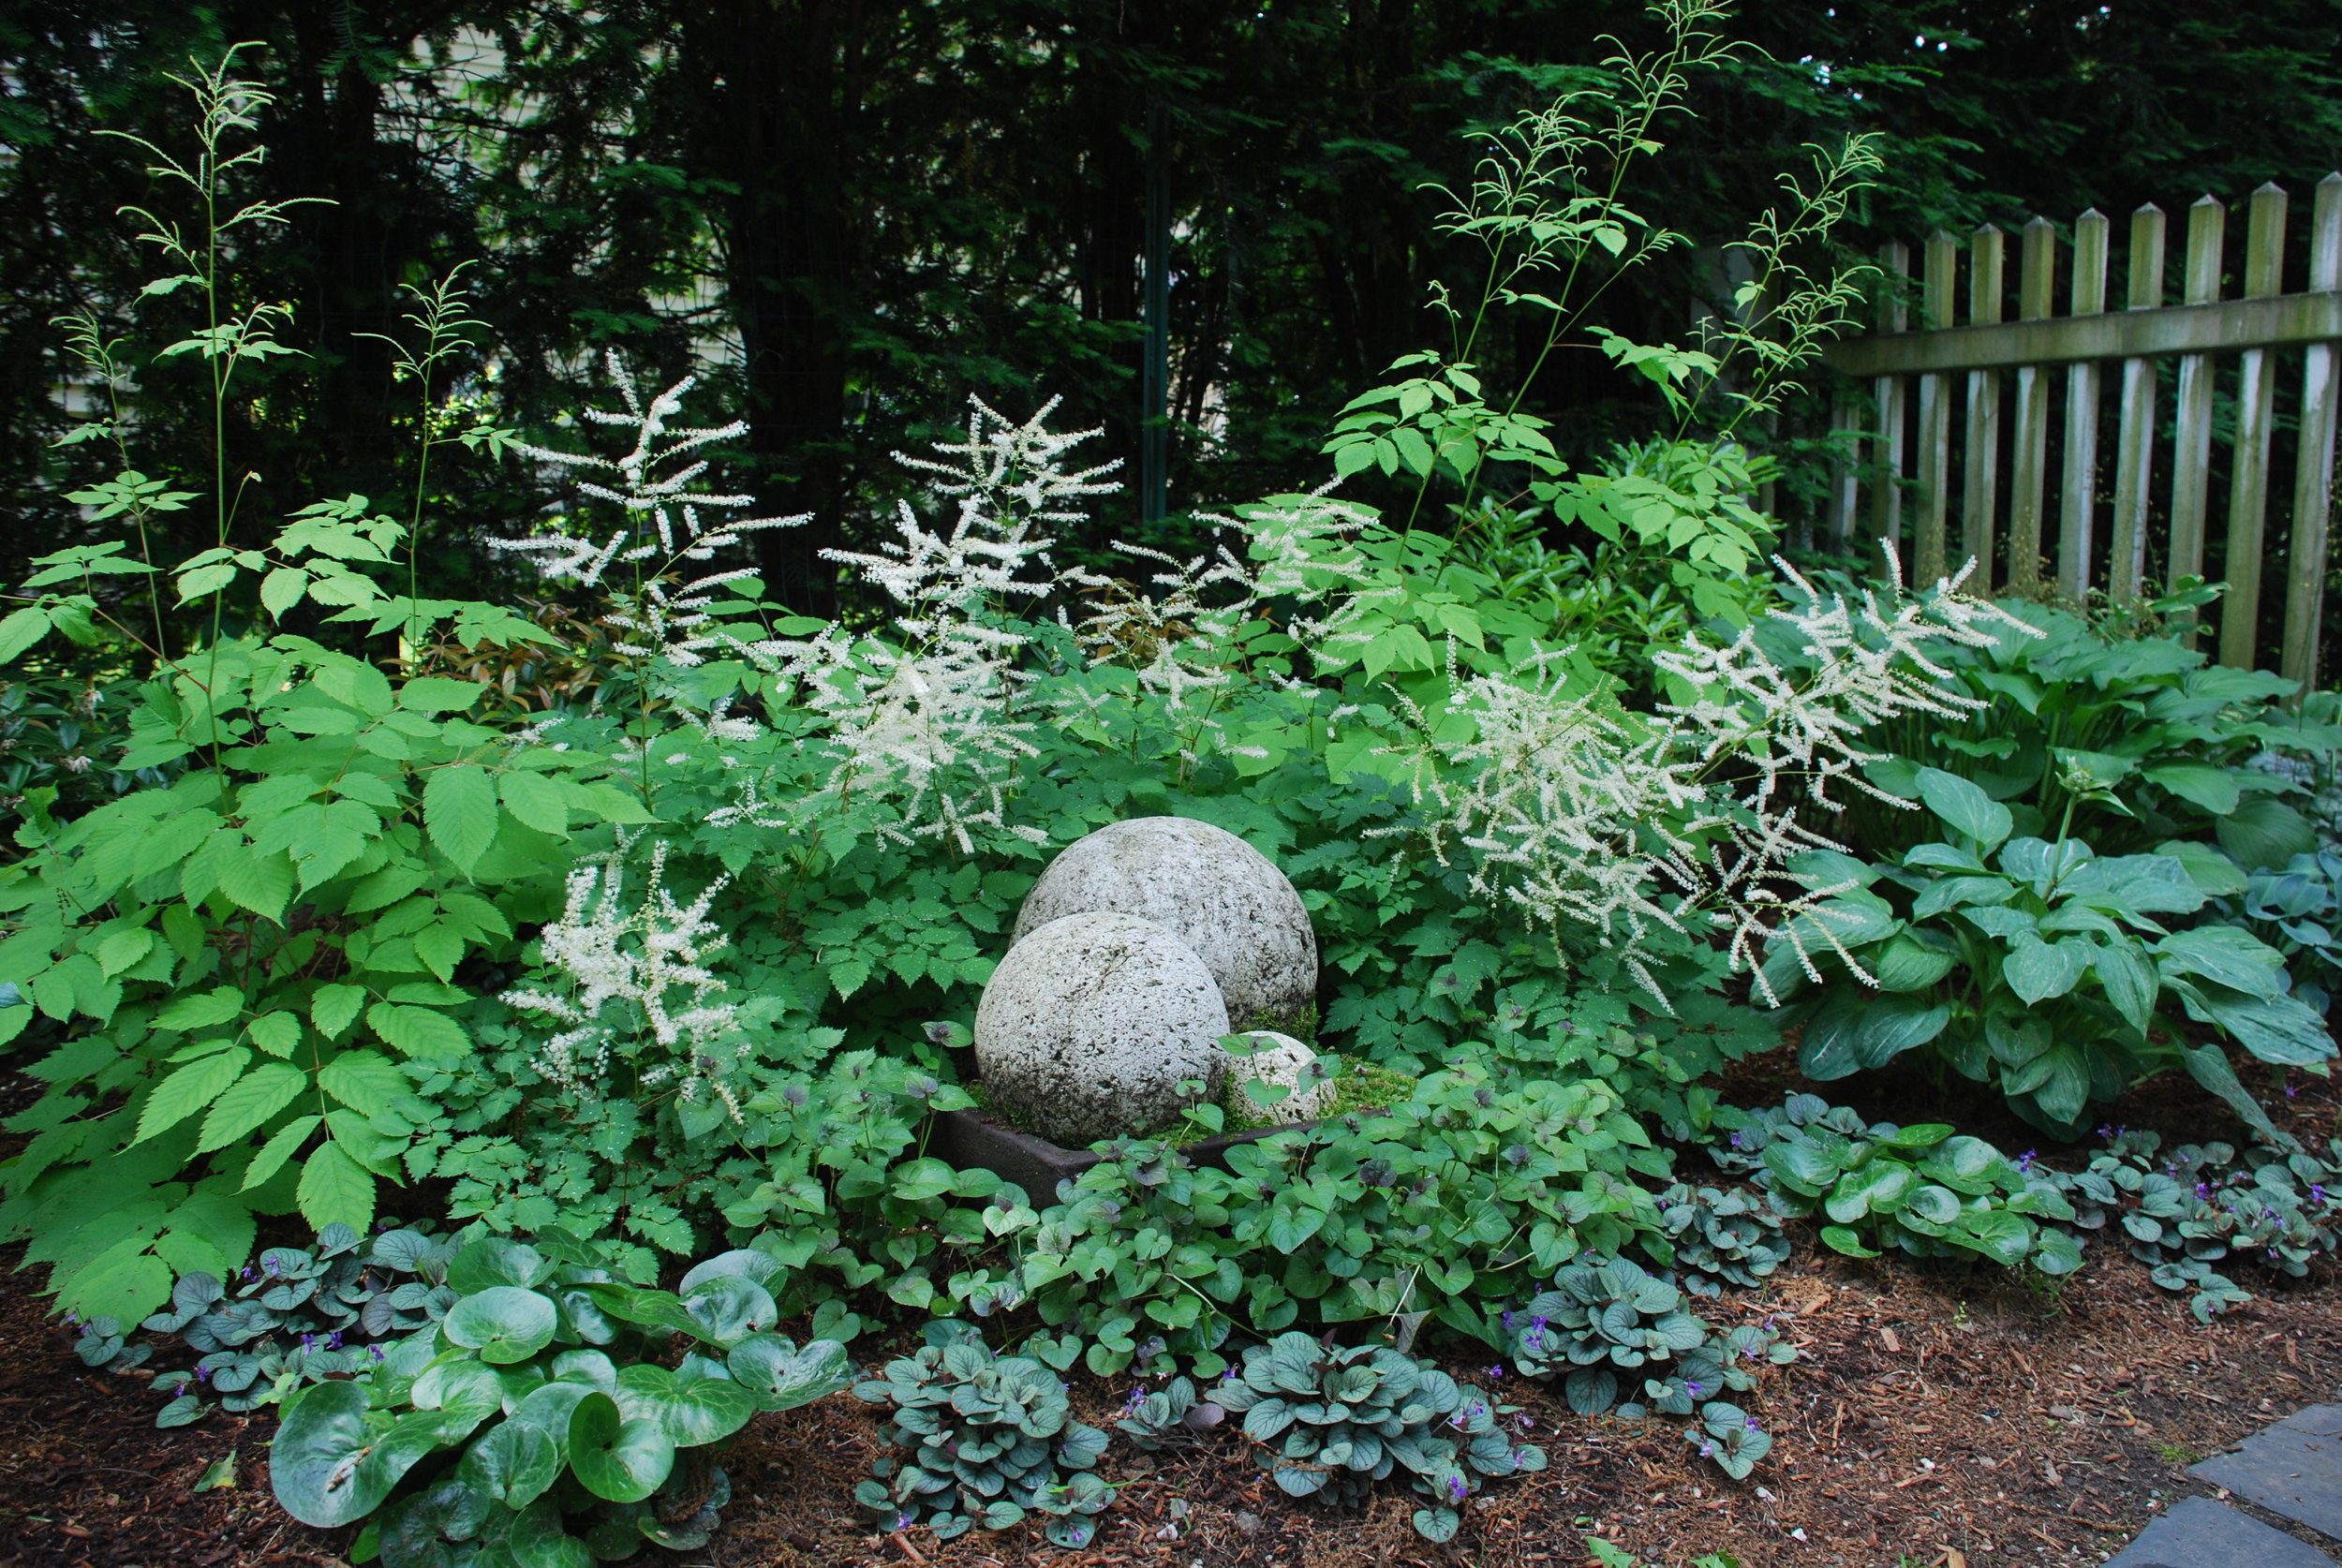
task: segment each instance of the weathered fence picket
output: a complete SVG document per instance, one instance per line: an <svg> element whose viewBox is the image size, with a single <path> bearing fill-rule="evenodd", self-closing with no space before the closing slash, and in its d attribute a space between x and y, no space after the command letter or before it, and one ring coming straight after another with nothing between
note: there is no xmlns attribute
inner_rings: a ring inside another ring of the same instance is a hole
<svg viewBox="0 0 2342 1568"><path fill-rule="evenodd" d="M1963 555L1978 558L1977 589L2036 592L2053 544L2055 586L2071 599L2097 588L2122 603L2144 592L2158 510L2165 520L2160 580L2203 575L2211 539L2216 384L2228 359L2236 360L2233 445L2229 453L2219 660L2248 667L2266 654L2257 645L2281 384L2295 348L2302 363L2279 668L2293 679L2314 679L2329 541L2337 408L2342 403L2342 172L2317 186L2305 288L2285 291L2287 192L2265 185L2250 196L2240 298L2222 298L2227 207L2208 195L2189 208L2180 303L2165 303L2166 216L2150 202L2128 224L2124 308L2108 310L2112 224L2094 209L2074 222L2069 250L2050 220L2036 216L2020 236L2014 320L2005 320L2005 233L1988 224L1968 236L1964 318L1955 319L1963 244L1940 230L1923 244L1916 323L1905 303L1911 251L1900 242L1883 246L1878 260L1887 276L1874 333L1832 346L1829 362L1845 376L1842 410L1866 390L1875 421L1830 490L1829 528L1845 544L1858 532L1902 546L1907 514L1912 574L1924 583L1946 573L1955 474ZM2177 359L2169 494L2157 506L2157 368ZM2111 390L2115 403L2112 475L2100 474L2102 405ZM1951 377L1964 376L1957 470ZM2057 474L2053 541L2049 525L2053 465ZM2004 422L2002 389L2013 371L2012 402ZM2111 493L2101 535L2101 482Z"/></svg>

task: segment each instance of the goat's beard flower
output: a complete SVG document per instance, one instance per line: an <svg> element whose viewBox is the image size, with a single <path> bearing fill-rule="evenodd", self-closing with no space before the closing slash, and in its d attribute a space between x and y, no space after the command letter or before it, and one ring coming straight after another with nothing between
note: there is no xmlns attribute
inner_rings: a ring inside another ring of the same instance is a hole
<svg viewBox="0 0 2342 1568"><path fill-rule="evenodd" d="M577 867L569 877L564 911L539 937L543 959L567 984L559 990L515 989L503 994L506 1004L571 1026L548 1038L528 1065L563 1092L589 1100L604 1076L613 1051L638 1063L644 1087L672 1084L685 1104L713 1095L736 1122L743 1115L723 1075L748 1055L726 984L706 964L729 941L708 916L729 879L718 879L689 904L678 902L663 884L667 847L653 849L645 898L631 909L624 907L625 871L615 855Z"/></svg>
<svg viewBox="0 0 2342 1568"><path fill-rule="evenodd" d="M1682 648L1657 650L1653 662L1686 695L1649 715L1629 712L1571 670L1569 650L1537 655L1505 674L1464 677L1450 665L1451 712L1472 720L1463 739L1441 738L1430 715L1406 703L1417 739L1396 751L1408 762L1431 851L1443 864L1468 863L1474 891L1506 898L1541 925L1590 929L1641 988L1672 1012L1645 958L1657 929L1686 933L1694 923L1728 934L1731 968L1755 969L1760 994L1780 1000L1757 962L1765 945L1786 940L1808 974L1816 973L1810 948L1832 950L1859 979L1871 979L1841 941L1827 903L1852 884L1807 885L1789 867L1800 853L1844 848L1800 818L1804 807L1835 813L1834 787L1853 788L1897 808L1910 805L1870 785L1859 769L1881 758L1858 744L1863 731L1903 714L1963 717L1985 704L1940 684L1949 673L1928 656L1930 643L1983 646L2002 629L2039 635L2009 614L1960 593L1970 567L1921 599L1905 598L1890 548L1891 590L1825 597L1785 562L1776 563L1804 605L1773 610L1769 620L1787 629L1803 670L1776 660L1756 625L1715 647L1693 634Z"/></svg>

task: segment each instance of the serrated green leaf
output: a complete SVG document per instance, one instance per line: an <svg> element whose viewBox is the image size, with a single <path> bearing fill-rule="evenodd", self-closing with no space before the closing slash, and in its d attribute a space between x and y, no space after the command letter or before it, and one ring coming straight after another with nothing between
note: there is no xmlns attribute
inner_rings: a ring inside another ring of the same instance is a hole
<svg viewBox="0 0 2342 1568"><path fill-rule="evenodd" d="M285 908L294 889L294 874L290 858L282 851L261 854L249 845L230 846L211 856L218 890L238 905L274 923L281 924Z"/></svg>
<svg viewBox="0 0 2342 1568"><path fill-rule="evenodd" d="M406 1075L388 1058L371 1050L347 1051L326 1064L319 1073L319 1086L340 1102L369 1117L388 1109L393 1101L409 1091Z"/></svg>
<svg viewBox="0 0 2342 1568"><path fill-rule="evenodd" d="M315 1149L305 1161L296 1197L303 1216L316 1230L339 1220L363 1235L370 1229L375 1210L376 1178L336 1144L329 1142Z"/></svg>
<svg viewBox="0 0 2342 1568"><path fill-rule="evenodd" d="M386 1042L409 1057L446 1061L460 1059L470 1048L470 1039L457 1021L432 1008L378 1001L366 1011L367 1024Z"/></svg>
<svg viewBox="0 0 2342 1568"><path fill-rule="evenodd" d="M142 1109L134 1146L167 1130L216 1100L238 1079L253 1053L240 1046L201 1058L178 1069L157 1086Z"/></svg>
<svg viewBox="0 0 2342 1568"><path fill-rule="evenodd" d="M496 836L497 815L495 785L483 768L466 765L437 769L429 775L424 787L424 820L433 843L461 870L467 874Z"/></svg>
<svg viewBox="0 0 2342 1568"><path fill-rule="evenodd" d="M197 1152L205 1152L223 1147L262 1125L292 1101L305 1085L305 1073L287 1063L272 1061L262 1063L229 1087L212 1104L198 1140Z"/></svg>
<svg viewBox="0 0 2342 1568"><path fill-rule="evenodd" d="M248 1038L260 1049L269 1055L280 1058L289 1058L301 1040L301 1027L298 1017L290 1012L275 1011L253 1020L247 1030Z"/></svg>
<svg viewBox="0 0 2342 1568"><path fill-rule="evenodd" d="M560 789L550 779L540 774L515 770L503 773L497 779L497 792L506 808L522 823L558 837L568 836L568 805Z"/></svg>
<svg viewBox="0 0 2342 1568"><path fill-rule="evenodd" d="M246 1167L240 1190L247 1191L263 1183L274 1176L299 1148L301 1145L322 1122L322 1117L314 1114L302 1117L272 1135Z"/></svg>
<svg viewBox="0 0 2342 1568"><path fill-rule="evenodd" d="M299 567L285 566L274 569L263 578L259 591L260 601L273 617L280 620L288 611L299 602L307 585L308 573Z"/></svg>
<svg viewBox="0 0 2342 1568"><path fill-rule="evenodd" d="M362 987L344 984L330 984L319 987L312 998L310 1014L313 1025L329 1040L338 1038L355 1019L365 999L365 992Z"/></svg>

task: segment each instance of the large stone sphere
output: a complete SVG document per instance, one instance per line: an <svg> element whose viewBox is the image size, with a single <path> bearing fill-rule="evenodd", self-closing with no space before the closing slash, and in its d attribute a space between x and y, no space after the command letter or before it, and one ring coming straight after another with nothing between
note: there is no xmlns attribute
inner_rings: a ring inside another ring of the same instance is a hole
<svg viewBox="0 0 2342 1568"><path fill-rule="evenodd" d="M1169 1122L1199 1097L1181 1091L1181 1081L1203 1081L1207 1099L1218 1092L1228 1060L1216 1043L1231 1030L1219 989L1203 961L1171 931L1150 922L1113 910L1086 910L1049 923L1022 936L996 969L980 999L973 1032L979 1072L993 1107L1010 1121L1062 1146L1079 1147L1104 1138L1149 1132Z"/></svg>
<svg viewBox="0 0 2342 1568"><path fill-rule="evenodd" d="M1188 818L1158 817L1124 821L1095 831L1065 849L1047 866L1023 902L1013 940L1076 911L1116 910L1162 925L1192 948L1211 972L1236 1028L1313 1034L1318 962L1314 935L1297 892L1276 865L1240 838L1218 827Z"/></svg>

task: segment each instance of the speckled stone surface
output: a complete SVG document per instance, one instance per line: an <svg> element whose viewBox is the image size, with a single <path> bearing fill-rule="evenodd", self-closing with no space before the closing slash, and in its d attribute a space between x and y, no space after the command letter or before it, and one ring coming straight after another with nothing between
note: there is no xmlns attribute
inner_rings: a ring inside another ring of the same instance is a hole
<svg viewBox="0 0 2342 1568"><path fill-rule="evenodd" d="M1241 1085L1253 1081L1296 1090L1272 1107L1253 1108L1256 1115L1265 1114L1285 1121L1312 1120L1323 1116L1334 1091L1332 1083L1319 1079L1303 1088L1300 1075L1317 1055L1307 1043L1274 1030L1247 1031L1253 1051L1250 1058L1230 1054L1227 1063L1231 1095L1241 1093Z"/></svg>
<svg viewBox="0 0 2342 1568"><path fill-rule="evenodd" d="M1028 895L1014 931L1015 939L1076 911L1113 910L1152 922L1173 932L1201 958L1217 983L1230 1017L1238 1028L1305 1029L1312 1023L1318 969L1317 947L1306 910L1291 882L1271 862L1232 833L1192 819L1159 817L1128 820L1090 833L1057 855Z"/></svg>
<svg viewBox="0 0 2342 1568"><path fill-rule="evenodd" d="M973 1030L979 1073L995 1110L1025 1129L1070 1148L1160 1127L1192 1102L1178 1085L1202 1080L1207 1098L1218 1092L1228 1059L1216 1042L1232 1030L1218 986L1202 959L1168 928L1114 910L1069 914L1023 934L995 971L980 1000Z"/></svg>

